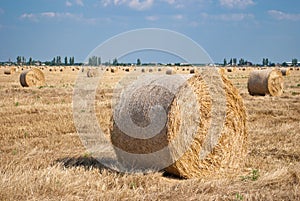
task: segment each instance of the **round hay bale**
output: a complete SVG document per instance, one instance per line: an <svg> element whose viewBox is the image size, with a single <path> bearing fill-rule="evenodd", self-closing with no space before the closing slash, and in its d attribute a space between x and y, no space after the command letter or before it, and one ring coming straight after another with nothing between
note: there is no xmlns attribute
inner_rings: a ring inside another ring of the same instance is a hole
<svg viewBox="0 0 300 201"><path fill-rule="evenodd" d="M227 68L227 72L233 72L232 68Z"/></svg>
<svg viewBox="0 0 300 201"><path fill-rule="evenodd" d="M18 68L14 67L10 67L9 69L5 69L4 72L4 74L9 75L13 74L17 72L18 72Z"/></svg>
<svg viewBox="0 0 300 201"><path fill-rule="evenodd" d="M149 72L153 72L153 69L151 68L149 68Z"/></svg>
<svg viewBox="0 0 300 201"><path fill-rule="evenodd" d="M286 68L281 68L280 70L283 76L287 76L290 75L290 69Z"/></svg>
<svg viewBox="0 0 300 201"><path fill-rule="evenodd" d="M190 69L190 74L195 74L195 69L191 68L193 69Z"/></svg>
<svg viewBox="0 0 300 201"><path fill-rule="evenodd" d="M172 68L167 68L166 70L166 74L169 75L170 75L174 74L174 70L173 72Z"/></svg>
<svg viewBox="0 0 300 201"><path fill-rule="evenodd" d="M142 67L141 72L144 73L145 71L144 67L143 69Z"/></svg>
<svg viewBox="0 0 300 201"><path fill-rule="evenodd" d="M125 72L129 72L131 70L129 68L125 68Z"/></svg>
<svg viewBox="0 0 300 201"><path fill-rule="evenodd" d="M299 72L300 68L296 68L297 72L298 70Z"/></svg>
<svg viewBox="0 0 300 201"><path fill-rule="evenodd" d="M251 72L248 81L247 85L249 94L252 95L264 95L268 94L272 96L280 96L283 92L283 84L284 82L281 71L280 71L276 69L267 69L265 70L256 70Z"/></svg>
<svg viewBox="0 0 300 201"><path fill-rule="evenodd" d="M99 74L98 69L89 69L87 72L87 77L97 77Z"/></svg>
<svg viewBox="0 0 300 201"><path fill-rule="evenodd" d="M33 69L27 70L22 72L20 76L20 82L23 87L41 86L43 86L45 83L45 79L44 74L41 70L36 68L31 68Z"/></svg>
<svg viewBox="0 0 300 201"><path fill-rule="evenodd" d="M132 94L128 95L129 108L126 108L125 101L119 101L125 105L122 105L115 111L114 116L122 116L122 112L126 110L135 124L141 127L146 127L151 121L151 111L154 106L158 105L162 107L166 113L167 117L165 125L158 134L151 138L145 139L132 137L122 131L119 126L117 118L113 118L113 128L111 132L111 141L115 147L129 153L140 155L155 153L161 150L172 143L173 150L169 152L167 158L161 157L158 161L176 158L179 153L184 152L177 160L165 169L169 173L185 178L222 177L232 173L235 174L242 167L247 151L247 141L246 114L243 100L238 91L225 76L221 75L221 81L224 86L217 86L219 89L224 90L224 103L226 107L224 115L224 122L223 127L218 134L220 136L210 136L208 135L212 118L212 97L210 93L209 87L200 75L187 75L186 80L174 94L158 84L153 87L153 83L160 83L166 79L169 86L174 86L178 81L178 76L171 76L163 75L153 81L145 76L141 79L148 81L149 85L137 85L138 88ZM146 157L140 161L131 161L116 152L119 161L130 164L134 167L140 164L151 167L156 165ZM218 138L216 147L206 142L212 138ZM201 152L208 147L213 147L210 153L204 154ZM127 121L124 119L126 126Z"/></svg>

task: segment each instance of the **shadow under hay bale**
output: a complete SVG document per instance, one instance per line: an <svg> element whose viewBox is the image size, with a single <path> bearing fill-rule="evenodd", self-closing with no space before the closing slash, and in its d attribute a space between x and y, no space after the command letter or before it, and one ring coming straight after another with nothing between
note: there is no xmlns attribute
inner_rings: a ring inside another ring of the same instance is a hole
<svg viewBox="0 0 300 201"><path fill-rule="evenodd" d="M225 76L221 75L221 80L224 86L216 86L224 90L224 96L226 104L223 127L218 134L219 138L216 136L208 136L211 121L212 97L209 91L209 87L200 75L187 75L186 80L174 94L159 85L154 84L168 81L168 86L175 86L178 81L178 77L164 75L154 80L146 76L139 78L145 80L152 84L142 86L137 83L138 88L126 99L129 103L129 107L126 106L126 101L122 101L120 106L115 112L116 117L122 116L124 111L128 113L135 124L142 127L150 126L151 122L149 116L152 108L157 105L163 108L167 116L166 124L154 137L146 139L136 138L127 135L119 126L117 118L113 119L113 128L111 132L111 140L114 146L126 152L138 155L154 153L161 150L168 145L172 147L167 154L154 161L146 157L138 161L128 158L116 151L117 157L122 163L134 166L145 166L150 169L160 161L176 159L170 166L165 168L166 172L185 178L221 177L238 172L243 165L247 152L247 141L246 114L243 100L237 90ZM218 138L216 145L210 153L204 154L201 152L211 145L205 139ZM177 159L178 153L184 153ZM123 119L126 124L128 119Z"/></svg>
<svg viewBox="0 0 300 201"><path fill-rule="evenodd" d="M40 69L36 68L31 68L33 69L23 71L20 76L20 84L24 87L41 86L45 85L45 79L44 74Z"/></svg>
<svg viewBox="0 0 300 201"><path fill-rule="evenodd" d="M283 84L284 82L281 71L277 69L268 69L264 70L256 70L251 72L248 81L247 85L248 91L250 95L261 95L263 96L268 94L272 96L278 96L282 95L283 91Z"/></svg>

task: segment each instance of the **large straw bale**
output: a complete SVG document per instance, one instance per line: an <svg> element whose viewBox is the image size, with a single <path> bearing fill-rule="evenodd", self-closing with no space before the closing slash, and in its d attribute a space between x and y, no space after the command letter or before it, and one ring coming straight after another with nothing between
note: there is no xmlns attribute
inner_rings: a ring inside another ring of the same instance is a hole
<svg viewBox="0 0 300 201"><path fill-rule="evenodd" d="M34 68L27 70L23 71L20 75L20 82L23 87L41 86L43 86L45 83L45 79L44 74L40 69L36 68Z"/></svg>
<svg viewBox="0 0 300 201"><path fill-rule="evenodd" d="M129 113L132 121L137 125L141 127L147 127L151 123L151 109L158 105L166 111L167 119L164 126L157 135L149 139L135 138L126 134L119 127L115 117L111 133L111 140L116 149L120 149L133 154L141 155L158 152L167 146L173 147L169 152L158 160L152 161L147 157L138 161L130 160L116 151L119 161L127 165L131 164L133 168L142 166L149 169L154 168L158 163L172 160L172 164L165 168L166 171L184 178L221 177L232 173L239 170L243 167L243 163L247 152L247 142L246 115L243 100L237 90L225 76L221 74L221 87L213 79L211 84L224 92L224 112L223 116L224 120L219 132L209 136L209 130L215 127L211 124L213 121L212 117L217 114L212 109L212 103L217 104L221 100L212 99L212 95L209 87L199 73L193 75L186 75L186 80L174 94L165 88L156 83L167 82L171 89L178 81L178 75L163 75L155 80L148 79L147 76L141 77L145 82L149 81L149 85L139 86L127 100L129 101L129 108L125 108L126 104L122 101L120 107L115 111L114 116L119 117L125 110ZM211 144L209 139L217 139L215 147Z"/></svg>
<svg viewBox="0 0 300 201"><path fill-rule="evenodd" d="M263 70L256 70L251 72L249 77L247 87L248 85L248 91L250 95L264 95L268 94L272 96L278 96L282 95L283 91L283 84L284 82L281 71L277 69L267 69Z"/></svg>

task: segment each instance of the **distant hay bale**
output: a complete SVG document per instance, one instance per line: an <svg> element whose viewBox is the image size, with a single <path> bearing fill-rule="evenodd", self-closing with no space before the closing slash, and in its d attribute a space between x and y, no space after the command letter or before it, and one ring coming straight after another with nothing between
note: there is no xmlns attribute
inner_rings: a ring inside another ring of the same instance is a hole
<svg viewBox="0 0 300 201"><path fill-rule="evenodd" d="M250 95L264 95L268 94L272 96L278 96L282 95L283 91L283 85L284 79L283 81L282 73L277 69L267 69L265 70L256 70L251 72L248 81L247 88L248 86L248 91Z"/></svg>
<svg viewBox="0 0 300 201"><path fill-rule="evenodd" d="M232 68L227 68L227 72L233 72Z"/></svg>
<svg viewBox="0 0 300 201"><path fill-rule="evenodd" d="M129 72L131 70L129 68L125 68L125 72Z"/></svg>
<svg viewBox="0 0 300 201"><path fill-rule="evenodd" d="M116 120L118 118L113 118L113 128L111 132L111 142L116 148L116 153L119 161L134 168L141 166L146 169L155 167L155 162L177 158L177 160L164 170L170 173L185 178L222 177L232 173L236 174L243 165L247 152L247 141L246 114L243 100L238 91L226 77L222 75L221 80L223 86L216 86L224 90L224 104L226 104L223 127L220 128L219 139L217 136L208 136L209 131L212 119L212 106L213 102L209 87L200 75L187 75L186 80L174 95L164 87L158 84L167 82L170 87L175 86L178 81L178 77L163 75L160 77L151 81L151 77L143 76L141 79L148 81L149 85L145 85L141 86L138 81L133 94L128 95L125 101L121 101L121 106L114 112L116 117L122 116L124 110L128 113L135 124L141 127L146 127L152 122L149 113L153 107L157 105L163 108L167 116L166 124L154 137L146 139L134 138L125 133L120 129ZM139 155L144 154L154 153L161 150L167 146L172 146L175 150L168 152L167 156L152 160L146 157L139 160L129 159L117 150L120 149L127 153ZM204 154L201 152L211 145L206 139L218 138L216 145L210 153ZM177 154L183 152L178 159ZM130 106L126 106L126 100ZM128 122L126 118L123 122ZM153 86L154 83L158 83L157 85Z"/></svg>
<svg viewBox="0 0 300 201"><path fill-rule="evenodd" d="M143 69L142 67L141 72L144 73L145 71L144 67Z"/></svg>
<svg viewBox="0 0 300 201"><path fill-rule="evenodd" d="M300 68L296 68L297 72L298 70L299 72Z"/></svg>
<svg viewBox="0 0 300 201"><path fill-rule="evenodd" d="M64 70L64 68L60 68L60 72L63 72Z"/></svg>
<svg viewBox="0 0 300 201"><path fill-rule="evenodd" d="M98 69L89 69L87 72L87 77L97 77L99 74Z"/></svg>
<svg viewBox="0 0 300 201"><path fill-rule="evenodd" d="M161 70L161 68L158 68L158 72L162 71Z"/></svg>
<svg viewBox="0 0 300 201"><path fill-rule="evenodd" d="M18 68L14 67L10 67L9 69L5 69L4 72L4 74L9 75L13 74L17 72L18 72Z"/></svg>
<svg viewBox="0 0 300 201"><path fill-rule="evenodd" d="M169 75L175 74L174 73L174 72L172 68L167 68L166 70L166 74Z"/></svg>
<svg viewBox="0 0 300 201"><path fill-rule="evenodd" d="M24 87L41 86L43 86L45 83L45 79L44 74L40 69L36 68L31 68L33 69L23 71L20 76L20 84Z"/></svg>
<svg viewBox="0 0 300 201"><path fill-rule="evenodd" d="M283 76L287 76L290 75L290 69L286 68L281 68L280 70Z"/></svg>
<svg viewBox="0 0 300 201"><path fill-rule="evenodd" d="M190 74L194 74L195 73L195 69L191 68L193 69L190 69Z"/></svg>
<svg viewBox="0 0 300 201"><path fill-rule="evenodd" d="M153 72L153 69L151 68L149 68L149 72Z"/></svg>
<svg viewBox="0 0 300 201"><path fill-rule="evenodd" d="M110 70L111 73L116 73L118 69L119 68L111 67Z"/></svg>

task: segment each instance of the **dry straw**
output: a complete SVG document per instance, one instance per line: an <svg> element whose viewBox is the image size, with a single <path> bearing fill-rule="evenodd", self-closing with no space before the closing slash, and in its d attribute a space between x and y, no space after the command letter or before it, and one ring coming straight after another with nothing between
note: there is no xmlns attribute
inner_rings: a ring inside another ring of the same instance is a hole
<svg viewBox="0 0 300 201"><path fill-rule="evenodd" d="M131 96L130 103L131 107L127 109L132 119L137 125L144 126L149 122L149 108L154 105L159 105L163 107L167 114L167 122L165 126L159 134L149 139L140 139L131 137L122 132L115 121L111 134L111 141L117 147L127 152L137 154L146 154L155 152L162 149L171 143L175 149L169 153L169 158L175 158L179 152L185 152L174 163L165 169L169 173L185 178L221 177L229 175L243 167L243 163L246 156L247 148L246 114L243 100L237 90L223 74L222 79L223 86L216 86L225 90L226 104L226 113L224 123L217 144L211 152L203 158L199 158L200 153L204 146L212 120L212 98L207 83L202 79L201 75L190 75L187 80L174 95L164 88L159 86L143 86ZM191 106L192 99L196 102L196 106ZM176 83L178 79L174 78L170 84ZM191 135L194 135L190 144L187 139L191 138ZM139 163L147 163L146 160Z"/></svg>
<svg viewBox="0 0 300 201"><path fill-rule="evenodd" d="M283 91L283 84L284 82L281 71L277 69L267 69L263 70L256 70L251 72L249 77L247 87L248 85L248 91L250 95L264 95L268 94L272 96L278 96L282 95Z"/></svg>
<svg viewBox="0 0 300 201"><path fill-rule="evenodd" d="M20 76L20 82L23 87L41 86L43 86L45 83L45 79L44 74L40 69L36 68L31 68L33 69L23 71Z"/></svg>

